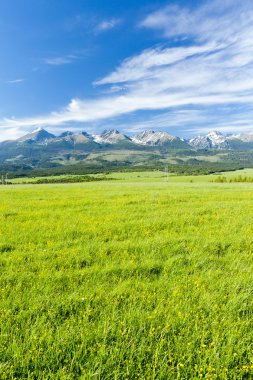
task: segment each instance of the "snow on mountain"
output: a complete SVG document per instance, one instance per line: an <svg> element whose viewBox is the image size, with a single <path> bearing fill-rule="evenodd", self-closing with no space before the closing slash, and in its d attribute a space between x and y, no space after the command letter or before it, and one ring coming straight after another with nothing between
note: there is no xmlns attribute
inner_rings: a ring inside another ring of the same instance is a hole
<svg viewBox="0 0 253 380"><path fill-rule="evenodd" d="M51 139L55 137L54 135L46 131L46 130L42 128L38 128L33 131L18 139L16 140L20 142L30 141L28 140L35 142L43 142L47 140Z"/></svg>
<svg viewBox="0 0 253 380"><path fill-rule="evenodd" d="M212 145L212 148L229 148L229 144L227 140L227 137L222 134L221 132L217 131L210 131L207 136L210 140Z"/></svg>
<svg viewBox="0 0 253 380"><path fill-rule="evenodd" d="M131 139L134 143L142 145L149 145L151 146L162 145L167 142L170 142L177 139L177 138L171 135L166 132L157 132L147 130L137 135L132 136Z"/></svg>
<svg viewBox="0 0 253 380"><path fill-rule="evenodd" d="M194 147L196 148L203 149L213 148L220 149L229 149L229 143L227 137L222 134L221 132L217 131L212 131L205 135L200 135L193 138L189 140L189 144Z"/></svg>
<svg viewBox="0 0 253 380"><path fill-rule="evenodd" d="M189 143L192 147L200 149L205 149L210 148L212 147L212 143L210 139L206 136L199 135L189 140Z"/></svg>
<svg viewBox="0 0 253 380"><path fill-rule="evenodd" d="M118 143L124 141L130 141L129 137L128 137L116 130L105 130L99 135L93 135L93 138L95 142L102 144L113 144Z"/></svg>

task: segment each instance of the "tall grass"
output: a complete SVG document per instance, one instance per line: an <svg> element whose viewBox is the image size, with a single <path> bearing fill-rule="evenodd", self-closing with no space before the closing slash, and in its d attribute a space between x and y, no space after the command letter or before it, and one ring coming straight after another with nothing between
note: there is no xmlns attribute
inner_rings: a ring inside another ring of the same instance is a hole
<svg viewBox="0 0 253 380"><path fill-rule="evenodd" d="M253 375L253 221L252 184L237 185L209 183L168 183L161 181L113 181L62 185L10 186L0 188L0 322L0 379L159 379L252 379Z"/></svg>

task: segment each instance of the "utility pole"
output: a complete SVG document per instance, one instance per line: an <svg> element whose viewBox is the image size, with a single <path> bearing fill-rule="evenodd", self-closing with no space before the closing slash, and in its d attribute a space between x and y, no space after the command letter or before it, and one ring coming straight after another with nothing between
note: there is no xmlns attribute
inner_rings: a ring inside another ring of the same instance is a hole
<svg viewBox="0 0 253 380"><path fill-rule="evenodd" d="M168 170L168 165L166 165L164 171L165 175L164 176L164 181L167 182L168 182L169 175Z"/></svg>

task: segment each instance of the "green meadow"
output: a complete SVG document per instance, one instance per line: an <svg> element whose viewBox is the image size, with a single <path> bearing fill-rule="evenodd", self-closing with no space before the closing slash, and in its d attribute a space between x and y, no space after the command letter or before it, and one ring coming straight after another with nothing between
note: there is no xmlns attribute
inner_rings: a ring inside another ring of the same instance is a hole
<svg viewBox="0 0 253 380"><path fill-rule="evenodd" d="M0 379L57 379L61 380L84 379L128 380L133 379L253 379L253 183L217 183L213 181L217 176L181 177L159 172L138 173L111 173L107 176L116 180L70 184L20 185L0 186ZM244 176L253 177L253 170L239 171ZM228 178L239 173L225 173Z"/></svg>

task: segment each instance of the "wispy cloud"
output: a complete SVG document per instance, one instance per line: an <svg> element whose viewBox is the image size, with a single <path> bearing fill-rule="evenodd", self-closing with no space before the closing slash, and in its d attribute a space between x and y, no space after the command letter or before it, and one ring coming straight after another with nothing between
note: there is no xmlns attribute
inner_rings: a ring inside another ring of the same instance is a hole
<svg viewBox="0 0 253 380"><path fill-rule="evenodd" d="M70 55L54 57L50 58L47 58L43 59L43 63L49 65L57 66L62 65L69 64L73 62L79 58L75 55L71 55L70 53Z"/></svg>
<svg viewBox="0 0 253 380"><path fill-rule="evenodd" d="M121 20L116 18L111 18L113 19L104 20L97 24L97 26L95 28L95 32L97 32L98 33L107 31L113 29L121 23Z"/></svg>
<svg viewBox="0 0 253 380"><path fill-rule="evenodd" d="M108 31L122 24L122 19L120 18L113 17L104 19L100 19L96 16L98 15L83 13L85 14L78 14L73 17L72 17L65 23L64 28L68 31L72 31L77 29L81 29L84 30L89 33L93 33L97 34Z"/></svg>
<svg viewBox="0 0 253 380"><path fill-rule="evenodd" d="M112 73L102 79L93 83L96 85L119 83L134 81L151 78L154 74L154 70L171 65L176 64L176 63L201 54L213 52L219 50L222 46L222 45L211 43L208 45L173 48L166 48L158 47L145 50L140 54L134 57L128 58Z"/></svg>
<svg viewBox="0 0 253 380"><path fill-rule="evenodd" d="M161 112L157 115L150 114L136 118L127 120L127 122L117 122L117 126L121 131L136 133L147 129L164 130L168 130L173 134L178 129L178 136L187 137L198 134L206 134L212 129L217 129L222 132L227 133L235 133L240 131L249 132L253 130L253 126L252 122L253 118L253 107L250 106L243 110L244 116L242 115L242 111L238 105L228 107L213 105L215 106L202 106L186 109L177 107L172 109L168 112Z"/></svg>
<svg viewBox="0 0 253 380"><path fill-rule="evenodd" d="M16 84L21 83L25 81L25 78L19 78L17 79L6 81L6 83L11 84Z"/></svg>
<svg viewBox="0 0 253 380"><path fill-rule="evenodd" d="M27 129L21 129L20 126L16 127L10 127L8 124L6 127L2 126L1 127L0 141L8 140L12 140L20 137L26 133Z"/></svg>
<svg viewBox="0 0 253 380"><path fill-rule="evenodd" d="M224 129L237 127L243 129L253 128L251 103L253 103L253 5L249 0L245 0L242 4L237 0L225 0L221 3L216 0L208 2L194 9L175 7L166 7L146 16L138 26L158 31L165 39L163 45L155 46L141 52L135 56L126 58L114 71L95 82L95 86L101 86L108 93L100 95L97 99L72 99L68 105L57 111L47 115L22 119L5 119L0 121L0 125L7 125L13 128L48 125L54 126L69 122L102 122L107 119L114 118L140 111L150 111L161 112L160 121L160 127L167 119L167 127L187 127L192 130L195 124L198 130L203 129L207 125L212 128L218 125ZM195 109L194 121L192 122L186 118L189 108ZM146 121L151 127L152 119L147 117ZM128 128L134 128L134 122ZM141 122L144 127L145 118ZM179 38L181 43L175 43ZM225 108L230 111L224 113ZM212 117L215 112L217 117ZM122 83L124 89L122 93Z"/></svg>
<svg viewBox="0 0 253 380"><path fill-rule="evenodd" d="M162 32L165 37L170 38L178 38L185 39L194 38L199 41L218 40L222 41L224 40L234 42L240 34L244 34L245 28L249 27L252 22L252 4L250 0L244 0L243 2L239 0L214 0L205 2L193 9L189 7L180 7L176 5L169 5L149 14L140 22L140 26L157 30Z"/></svg>

